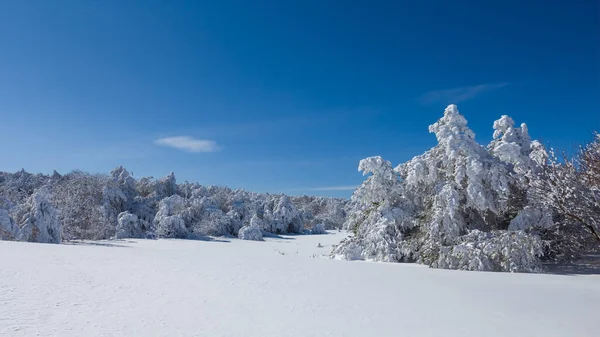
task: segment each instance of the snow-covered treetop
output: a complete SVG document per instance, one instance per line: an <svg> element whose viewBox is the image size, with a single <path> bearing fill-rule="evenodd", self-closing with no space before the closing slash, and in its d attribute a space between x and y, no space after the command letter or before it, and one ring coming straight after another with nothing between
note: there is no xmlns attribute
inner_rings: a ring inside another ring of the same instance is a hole
<svg viewBox="0 0 600 337"><path fill-rule="evenodd" d="M385 160L379 156L375 156L363 159L359 163L358 170L362 172L364 176L370 173L381 176L389 177L393 174L392 165L390 161Z"/></svg>
<svg viewBox="0 0 600 337"><path fill-rule="evenodd" d="M538 166L541 166L546 164L548 157L548 153L543 145L539 141L535 140L533 140L530 145L531 151L529 156L534 163Z"/></svg>
<svg viewBox="0 0 600 337"><path fill-rule="evenodd" d="M519 128L515 127L515 121L507 115L503 115L500 119L496 120L493 125L494 131L493 140L488 147L490 153L502 161L506 163L514 165L515 170L521 173L525 173L531 170L535 162L532 162L529 156L532 149L532 143L529 135L527 126L524 122Z"/></svg>
<svg viewBox="0 0 600 337"><path fill-rule="evenodd" d="M475 140L475 134L471 129L467 127L467 120L460 114L456 105L452 104L445 109L443 117L435 123L429 126L429 132L437 134L435 135L439 143L444 143L449 144L453 142L465 140Z"/></svg>
<svg viewBox="0 0 600 337"><path fill-rule="evenodd" d="M452 104L444 110L444 116L435 123L429 126L429 133L435 133L438 143L438 151L444 151L442 162L448 164L443 166L451 167L456 160L462 157L468 157L478 159L487 155L487 151L479 144L475 140L475 134L467 125L467 121L465 117L461 115L456 105Z"/></svg>
<svg viewBox="0 0 600 337"><path fill-rule="evenodd" d="M494 131L493 138L496 139L502 136L509 129L513 127L514 127L514 120L510 117L506 115L502 115L500 119L494 121L493 126Z"/></svg>

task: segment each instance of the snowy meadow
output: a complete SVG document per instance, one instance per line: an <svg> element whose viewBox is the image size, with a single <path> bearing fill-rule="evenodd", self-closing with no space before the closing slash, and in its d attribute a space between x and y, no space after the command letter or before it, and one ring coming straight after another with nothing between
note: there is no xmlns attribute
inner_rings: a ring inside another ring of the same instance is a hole
<svg viewBox="0 0 600 337"><path fill-rule="evenodd" d="M419 265L338 261L327 258L332 247L348 234L334 231L326 235L285 235L260 242L231 239L207 241L171 239L157 240L136 239L84 242L57 245L2 242L0 252L5 258L0 272L0 336L6 336L301 336L529 336L597 336L597 316L600 300L600 278L592 276L533 274L484 273L432 269Z"/></svg>
<svg viewBox="0 0 600 337"><path fill-rule="evenodd" d="M0 239L0 252L5 258L0 269L0 335L167 335L272 336L353 336L402 334L412 336L596 336L595 320L600 308L599 250L600 246L600 135L570 156L558 157L553 150L530 138L527 124L518 125L507 115L493 122L493 142L481 146L454 104L428 129L438 140L436 147L397 166L379 156L362 159L357 168L367 176L350 200L319 197L258 193L193 183L178 183L173 173L163 178L134 178L124 167L117 167L107 175L75 171L64 174L0 173ZM470 273L465 271L548 273L544 275L496 273ZM342 260L400 262L404 264L352 262Z"/></svg>

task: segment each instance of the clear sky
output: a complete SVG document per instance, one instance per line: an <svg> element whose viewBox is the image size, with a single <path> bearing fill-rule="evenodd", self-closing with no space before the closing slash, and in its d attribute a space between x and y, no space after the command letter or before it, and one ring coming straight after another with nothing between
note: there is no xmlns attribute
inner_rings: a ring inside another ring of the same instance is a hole
<svg viewBox="0 0 600 337"><path fill-rule="evenodd" d="M527 122L532 136L563 150L590 139L592 130L600 130L600 4L596 0L484 1L342 1L314 0L292 1L167 1L87 0L36 1L0 0L0 171L67 172L76 168L92 172L107 172L121 164L138 176L163 176L174 170L178 180L245 188L253 191L346 196L364 179L356 170L359 159L379 154L396 165L435 146L435 138L426 129L441 116L447 103L457 103L482 144L490 141L493 121L506 113L518 123Z"/></svg>

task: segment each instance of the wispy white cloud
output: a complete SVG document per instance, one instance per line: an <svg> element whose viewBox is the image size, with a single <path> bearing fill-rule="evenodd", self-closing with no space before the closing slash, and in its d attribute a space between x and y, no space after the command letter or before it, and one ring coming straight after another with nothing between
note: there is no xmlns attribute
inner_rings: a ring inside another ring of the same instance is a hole
<svg viewBox="0 0 600 337"><path fill-rule="evenodd" d="M305 190L314 191L341 191L354 190L359 187L355 185L347 186L332 186L324 187L308 188Z"/></svg>
<svg viewBox="0 0 600 337"><path fill-rule="evenodd" d="M420 97L419 101L424 104L442 103L446 104L451 103L460 103L474 98L480 94L500 89L508 85L505 81L500 83L492 83L461 87L451 89L437 90L427 92Z"/></svg>
<svg viewBox="0 0 600 337"><path fill-rule="evenodd" d="M170 147L188 152L198 153L207 152L213 152L221 150L221 148L215 141L211 140L206 140L196 139L191 137L185 136L177 136L175 137L160 138L154 141L155 145Z"/></svg>

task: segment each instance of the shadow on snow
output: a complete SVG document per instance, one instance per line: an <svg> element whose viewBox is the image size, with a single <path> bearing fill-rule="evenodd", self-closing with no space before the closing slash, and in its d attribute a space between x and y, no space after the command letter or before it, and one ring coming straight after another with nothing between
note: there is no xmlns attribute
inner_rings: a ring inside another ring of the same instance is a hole
<svg viewBox="0 0 600 337"><path fill-rule="evenodd" d="M579 275L600 275L600 253L595 253L586 255L576 260L566 263L545 263L544 265L545 269L544 273L551 274L574 276Z"/></svg>

